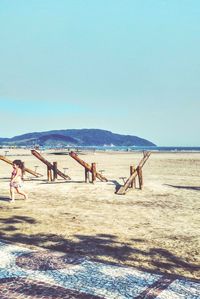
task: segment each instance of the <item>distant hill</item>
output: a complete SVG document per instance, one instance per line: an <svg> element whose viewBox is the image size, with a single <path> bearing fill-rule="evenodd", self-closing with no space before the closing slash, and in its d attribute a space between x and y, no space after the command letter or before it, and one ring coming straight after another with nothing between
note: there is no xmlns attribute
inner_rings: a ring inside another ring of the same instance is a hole
<svg viewBox="0 0 200 299"><path fill-rule="evenodd" d="M154 146L155 144L145 139L136 136L116 134L109 131L98 129L69 129L67 130L56 130L44 132L39 132L29 133L17 136L10 138L0 138L0 145L5 145L28 146L36 145L45 146L57 146L55 145L63 146L67 146L71 145L78 146L102 146L106 145L123 146Z"/></svg>

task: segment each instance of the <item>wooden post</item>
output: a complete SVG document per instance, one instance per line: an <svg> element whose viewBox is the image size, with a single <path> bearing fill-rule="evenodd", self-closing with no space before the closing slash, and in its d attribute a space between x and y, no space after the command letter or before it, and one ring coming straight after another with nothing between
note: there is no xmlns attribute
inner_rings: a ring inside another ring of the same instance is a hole
<svg viewBox="0 0 200 299"><path fill-rule="evenodd" d="M54 181L57 180L57 162L53 162L53 179Z"/></svg>
<svg viewBox="0 0 200 299"><path fill-rule="evenodd" d="M53 170L54 168L53 164L51 163L41 156L41 154L34 150L31 150L31 153L37 158L49 167L49 169ZM71 178L67 175L63 173L58 169L57 170L57 175L58 175L66 180L71 180Z"/></svg>
<svg viewBox="0 0 200 299"><path fill-rule="evenodd" d="M143 182L142 167L140 166L138 166L137 170L139 183L139 187L142 191L143 186Z"/></svg>
<svg viewBox="0 0 200 299"><path fill-rule="evenodd" d="M130 186L130 188L136 189L136 178L134 178L131 183ZM134 166L130 166L130 176L132 176L132 175L135 171L136 170Z"/></svg>
<svg viewBox="0 0 200 299"><path fill-rule="evenodd" d="M88 183L89 181L89 172L85 167L85 183Z"/></svg>
<svg viewBox="0 0 200 299"><path fill-rule="evenodd" d="M128 179L123 186L122 185L116 193L120 195L124 195L132 182L137 176L138 175L138 171L139 167L141 170L142 168L148 159L151 153L150 152L146 152L144 156L140 162L138 166L131 176ZM142 188L143 184L142 171L139 170L140 174L140 178L139 185L140 183L140 188Z"/></svg>
<svg viewBox="0 0 200 299"><path fill-rule="evenodd" d="M48 165L47 168L47 179L48 181L52 181L52 174L51 169Z"/></svg>
<svg viewBox="0 0 200 299"><path fill-rule="evenodd" d="M96 173L97 175L96 168L96 163L92 163L91 167L92 175L92 183L95 183L96 179Z"/></svg>
<svg viewBox="0 0 200 299"><path fill-rule="evenodd" d="M78 155L72 151L68 154L73 158L81 165L90 172L92 172L92 167L87 163L78 157ZM96 170L96 176L99 180L107 182L108 180L98 172Z"/></svg>

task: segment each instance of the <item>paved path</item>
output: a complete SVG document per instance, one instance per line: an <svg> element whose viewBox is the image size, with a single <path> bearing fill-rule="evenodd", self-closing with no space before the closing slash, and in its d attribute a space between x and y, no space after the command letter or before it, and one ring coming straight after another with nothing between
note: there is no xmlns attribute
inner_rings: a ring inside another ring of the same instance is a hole
<svg viewBox="0 0 200 299"><path fill-rule="evenodd" d="M130 267L113 266L100 263L92 262L86 258L53 252L40 249L36 251L6 243L0 241L0 299L43 299L64 298L73 299L77 298L88 299L98 299L102 298L111 299L125 299L129 298L142 299L144 298L149 299L157 298L155 299L195 299L200 298L200 283L195 282L184 279L178 279L167 276L143 272Z"/></svg>

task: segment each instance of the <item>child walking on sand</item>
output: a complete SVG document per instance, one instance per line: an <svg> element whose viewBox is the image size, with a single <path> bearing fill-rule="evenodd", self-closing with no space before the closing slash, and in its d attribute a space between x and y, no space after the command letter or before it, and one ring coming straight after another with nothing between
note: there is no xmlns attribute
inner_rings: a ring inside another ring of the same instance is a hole
<svg viewBox="0 0 200 299"><path fill-rule="evenodd" d="M13 171L11 176L10 187L10 194L12 203L14 200L15 202L15 189L17 193L24 196L24 199L27 199L27 195L21 190L23 183L24 165L24 163L20 160L14 160L13 163Z"/></svg>

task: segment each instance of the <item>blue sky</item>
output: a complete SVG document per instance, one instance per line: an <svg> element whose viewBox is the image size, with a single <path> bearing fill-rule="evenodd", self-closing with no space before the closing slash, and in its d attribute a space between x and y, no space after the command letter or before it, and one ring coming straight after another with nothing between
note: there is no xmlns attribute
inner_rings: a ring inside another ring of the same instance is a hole
<svg viewBox="0 0 200 299"><path fill-rule="evenodd" d="M199 119L200 103L200 1L186 0L74 0L0 0L0 122L1 128L0 137L9 137L27 132L74 128L102 128L118 133L136 135L150 140L159 145L172 145L199 146L200 123Z"/></svg>

